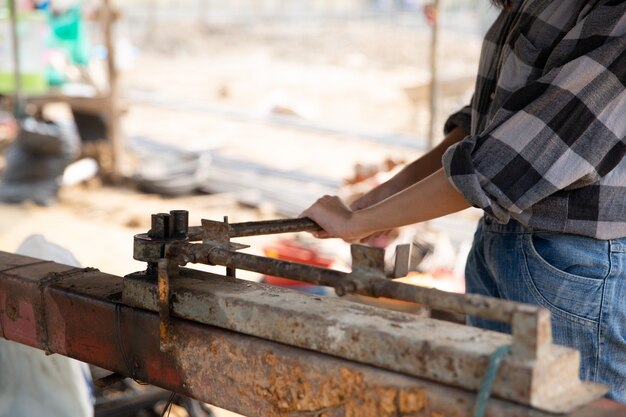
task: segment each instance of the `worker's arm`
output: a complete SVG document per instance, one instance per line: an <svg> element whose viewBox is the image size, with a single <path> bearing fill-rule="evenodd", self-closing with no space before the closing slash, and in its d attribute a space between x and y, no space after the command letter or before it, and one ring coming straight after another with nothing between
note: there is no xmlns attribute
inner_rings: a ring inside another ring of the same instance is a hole
<svg viewBox="0 0 626 417"><path fill-rule="evenodd" d="M469 134L457 126L449 133L441 143L424 155L408 165L392 178L386 182L376 187L352 203L350 207L354 210L363 209L379 202L403 190L424 179L438 170L442 168L442 156L447 149L452 145L460 141Z"/></svg>
<svg viewBox="0 0 626 417"><path fill-rule="evenodd" d="M349 242L358 241L380 231L428 220L459 211L469 207L469 205L462 195L451 185L441 167L435 173L391 196L369 207L359 210L353 211L348 207L336 196L326 196L321 198L301 215L312 219L320 225L328 235L340 238Z"/></svg>

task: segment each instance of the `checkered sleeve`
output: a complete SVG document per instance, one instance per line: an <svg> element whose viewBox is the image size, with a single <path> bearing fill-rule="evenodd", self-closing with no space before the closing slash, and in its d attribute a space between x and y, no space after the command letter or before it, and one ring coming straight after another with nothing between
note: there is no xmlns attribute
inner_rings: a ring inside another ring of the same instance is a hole
<svg viewBox="0 0 626 417"><path fill-rule="evenodd" d="M443 158L444 168L450 180L472 205L481 208L502 222L507 222L511 214L527 213L537 203L556 193L586 187L597 183L620 163L626 152L626 1L606 1L587 15L567 33L551 51L542 72L536 77L511 93L482 131L470 136L448 149Z"/></svg>

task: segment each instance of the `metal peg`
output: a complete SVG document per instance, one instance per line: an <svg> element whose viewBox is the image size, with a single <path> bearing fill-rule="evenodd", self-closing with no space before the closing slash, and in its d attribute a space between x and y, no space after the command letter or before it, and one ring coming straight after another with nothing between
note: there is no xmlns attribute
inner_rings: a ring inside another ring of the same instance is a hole
<svg viewBox="0 0 626 417"><path fill-rule="evenodd" d="M183 239L187 238L188 230L188 211L184 210L171 210L169 217L169 238L174 239Z"/></svg>

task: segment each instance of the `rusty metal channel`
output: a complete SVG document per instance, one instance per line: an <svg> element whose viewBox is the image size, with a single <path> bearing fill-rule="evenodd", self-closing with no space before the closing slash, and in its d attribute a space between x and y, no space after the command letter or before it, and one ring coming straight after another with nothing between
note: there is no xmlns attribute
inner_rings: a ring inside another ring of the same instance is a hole
<svg viewBox="0 0 626 417"><path fill-rule="evenodd" d="M335 297L320 297L258 283L252 283L182 267L172 285L172 315L178 317L366 364L475 391L479 388L489 357L498 348L512 343L512 336L425 318L418 318L414 315L348 302ZM597 384L581 383L578 378L579 368L578 352L564 347L549 345L547 354L536 360L513 355L505 359L497 376L492 395L547 411L570 411L603 395L607 391ZM125 304L157 312L159 300L154 281L140 272L124 278L123 300Z"/></svg>
<svg viewBox="0 0 626 417"><path fill-rule="evenodd" d="M0 334L7 339L81 360L252 417L467 417L472 416L475 396L469 392L328 356L180 319L171 320L172 351L162 352L159 348L159 315L121 305L122 278L93 270L76 268L0 252ZM552 415L495 399L489 402L487 417L548 417ZM607 401L598 401L564 417L626 417L626 407Z"/></svg>

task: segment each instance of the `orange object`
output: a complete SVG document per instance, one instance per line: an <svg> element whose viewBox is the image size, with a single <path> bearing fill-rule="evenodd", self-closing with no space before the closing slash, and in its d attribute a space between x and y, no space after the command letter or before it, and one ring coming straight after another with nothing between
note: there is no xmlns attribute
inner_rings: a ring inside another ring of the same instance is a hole
<svg viewBox="0 0 626 417"><path fill-rule="evenodd" d="M286 239L281 239L273 245L264 248L264 252L267 257L316 266L323 267L328 267L335 261L331 258L320 256L315 248L308 247L299 242ZM298 281L284 278L265 275L263 281L267 283L278 286L291 287L311 287L312 285Z"/></svg>

